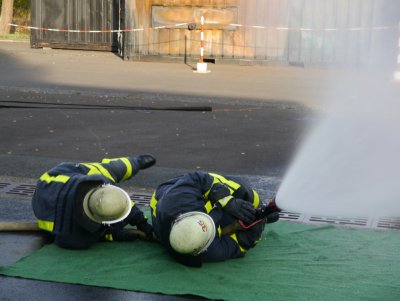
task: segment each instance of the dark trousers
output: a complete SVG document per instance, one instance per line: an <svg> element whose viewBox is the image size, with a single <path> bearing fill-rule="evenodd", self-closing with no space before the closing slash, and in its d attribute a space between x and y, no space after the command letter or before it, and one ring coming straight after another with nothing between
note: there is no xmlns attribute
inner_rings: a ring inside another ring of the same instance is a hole
<svg viewBox="0 0 400 301"><path fill-rule="evenodd" d="M54 239L54 243L58 245L58 246L62 248L73 249L86 249L92 246L102 238L106 228L103 227L98 231L91 233L86 230L80 226L76 223L73 223L68 231L64 231L55 235Z"/></svg>

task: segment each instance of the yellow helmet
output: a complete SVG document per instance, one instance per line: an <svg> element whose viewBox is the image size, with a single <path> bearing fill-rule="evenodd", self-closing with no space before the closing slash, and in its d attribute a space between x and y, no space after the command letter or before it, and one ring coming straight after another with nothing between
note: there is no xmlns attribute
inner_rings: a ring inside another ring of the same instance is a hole
<svg viewBox="0 0 400 301"><path fill-rule="evenodd" d="M112 224L123 220L128 216L132 208L130 197L123 189L109 184L106 184L92 189L84 196L83 207L84 211L88 218L97 223Z"/></svg>
<svg viewBox="0 0 400 301"><path fill-rule="evenodd" d="M171 229L169 240L172 248L177 252L181 254L197 255L205 252L214 239L216 231L216 228L214 222L210 216L206 213L193 211L180 215L174 222Z"/></svg>

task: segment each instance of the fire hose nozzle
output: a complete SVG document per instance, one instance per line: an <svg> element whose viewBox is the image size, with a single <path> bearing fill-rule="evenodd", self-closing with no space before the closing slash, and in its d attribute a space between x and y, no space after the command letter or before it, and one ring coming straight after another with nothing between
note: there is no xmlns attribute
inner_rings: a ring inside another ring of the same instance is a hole
<svg viewBox="0 0 400 301"><path fill-rule="evenodd" d="M261 219L267 219L267 223L268 223L268 219L271 220L272 220L277 217L275 216L277 215L279 219L279 212L283 211L276 205L275 198L271 199L273 200L266 201L268 202L262 204L259 208L256 209L256 220ZM272 215L274 213L278 213L274 215ZM269 217L270 215L272 216L270 217Z"/></svg>

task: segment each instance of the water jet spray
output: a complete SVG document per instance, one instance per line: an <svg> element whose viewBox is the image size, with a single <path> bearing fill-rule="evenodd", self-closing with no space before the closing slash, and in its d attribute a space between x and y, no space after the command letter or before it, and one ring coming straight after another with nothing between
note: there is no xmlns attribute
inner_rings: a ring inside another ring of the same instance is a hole
<svg viewBox="0 0 400 301"><path fill-rule="evenodd" d="M345 91L346 96L336 94L324 113L312 129L293 160L285 175L276 197L277 204L285 210L307 214L346 216L400 216L400 189L398 184L400 179L400 103L398 99L399 94L397 88L385 83L374 82L356 84L350 83L337 87L341 92Z"/></svg>

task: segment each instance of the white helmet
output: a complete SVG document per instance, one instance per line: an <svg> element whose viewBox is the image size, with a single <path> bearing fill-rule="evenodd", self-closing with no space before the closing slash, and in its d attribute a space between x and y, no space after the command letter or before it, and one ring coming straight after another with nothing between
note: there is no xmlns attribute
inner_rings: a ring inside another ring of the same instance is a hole
<svg viewBox="0 0 400 301"><path fill-rule="evenodd" d="M215 237L216 229L214 222L210 216L202 212L197 212L190 212L180 215L174 222L171 229L169 240L172 248L178 253L183 254L197 255L207 250L207 249Z"/></svg>
<svg viewBox="0 0 400 301"><path fill-rule="evenodd" d="M106 184L92 189L84 196L83 208L86 215L94 222L106 224L112 224L123 220L128 216L132 208L130 197L123 189L109 184Z"/></svg>

